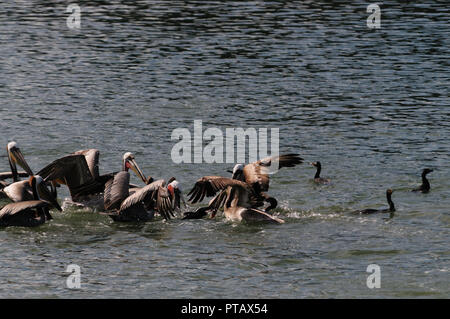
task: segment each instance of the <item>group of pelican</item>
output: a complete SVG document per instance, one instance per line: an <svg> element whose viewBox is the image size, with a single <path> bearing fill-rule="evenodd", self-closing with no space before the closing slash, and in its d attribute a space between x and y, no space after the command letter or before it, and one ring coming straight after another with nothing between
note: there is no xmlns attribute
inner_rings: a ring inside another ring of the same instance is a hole
<svg viewBox="0 0 450 319"><path fill-rule="evenodd" d="M155 181L150 177L146 178L137 164L134 155L128 151L122 156L122 171L99 175L99 151L95 149L81 150L58 159L48 165L35 174L29 166L16 142L10 142L7 146L7 155L11 172L0 173L0 197L7 197L13 202L3 207L0 211L0 226L38 226L53 218L48 210L52 208L63 211L57 200L57 188L64 184L68 187L72 203L92 208L96 208L116 221L148 221L157 213L167 219L174 215L174 211L180 208L181 191L179 182L175 178L171 178L167 184L163 179ZM130 184L130 169L146 184L142 187ZM17 166L23 167L24 171L18 171ZM28 179L20 181L21 176ZM11 184L5 180L12 179Z"/></svg>
<svg viewBox="0 0 450 319"><path fill-rule="evenodd" d="M43 168L35 175L30 168L16 142L10 142L7 146L7 155L11 172L0 173L0 197L7 197L13 202L0 209L0 226L38 226L53 218L48 210L53 208L63 211L57 200L57 188L65 184L70 192L71 204L79 206L93 208L119 222L131 222L150 221L157 213L167 220L181 210L181 201L186 206L182 193L181 185L173 176L167 182L163 179L154 181L152 177L146 177L136 162L134 155L128 151L122 158L122 167L120 171L99 175L99 160L100 152L96 149L80 150L58 159ZM269 188L269 167L275 163L281 168L295 166L304 160L296 154L287 154L282 156L269 157L246 165L238 164L233 168L232 177L212 176L205 176L199 179L188 194L190 202L194 204L200 202L206 197L213 197L206 207L202 207L193 212L184 212L184 219L201 218L209 214L213 218L219 209L223 209L226 218L233 221L263 221L277 223L285 222L269 212L277 206L277 200L266 193ZM130 185L130 174L131 169L146 186ZM263 210L264 203L269 203L268 207ZM18 171L17 165L21 167L25 171ZM6 179L13 179L9 184ZM24 177L28 179L19 180Z"/></svg>

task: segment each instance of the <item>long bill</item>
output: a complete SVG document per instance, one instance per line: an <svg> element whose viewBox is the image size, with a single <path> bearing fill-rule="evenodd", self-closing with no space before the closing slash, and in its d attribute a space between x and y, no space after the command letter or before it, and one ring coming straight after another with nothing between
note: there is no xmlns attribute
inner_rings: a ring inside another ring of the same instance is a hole
<svg viewBox="0 0 450 319"><path fill-rule="evenodd" d="M22 153L19 148L13 148L9 151L10 153L10 157L13 162L20 166L27 172L29 176L33 176L33 173L31 169L27 163Z"/></svg>
<svg viewBox="0 0 450 319"><path fill-rule="evenodd" d="M128 160L130 164L130 167L137 176L146 184L147 184L147 180L143 173L139 167L134 159L129 159L131 160Z"/></svg>

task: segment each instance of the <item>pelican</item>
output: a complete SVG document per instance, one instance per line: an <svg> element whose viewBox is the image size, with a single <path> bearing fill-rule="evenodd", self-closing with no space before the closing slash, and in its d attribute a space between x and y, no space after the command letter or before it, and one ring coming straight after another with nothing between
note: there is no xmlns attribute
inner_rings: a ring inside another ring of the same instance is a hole
<svg viewBox="0 0 450 319"><path fill-rule="evenodd" d="M234 179L217 176L206 176L199 179L188 194L190 203L196 203L202 201L205 196L216 196L208 203L208 209L216 211L223 206L225 216L228 220L240 222L240 221L253 222L257 221L275 223L281 224L285 222L282 219L272 216L266 212L255 208L258 204L258 196L250 185L244 182Z"/></svg>
<svg viewBox="0 0 450 319"><path fill-rule="evenodd" d="M231 172L232 174L232 179L238 180L246 183L260 199L265 201L270 204L265 210L266 212L277 207L278 201L266 193L269 188L269 178L270 168L273 164L278 165L277 169L285 167L292 167L303 162L303 159L297 154L285 154L285 155L269 157L263 159L246 165L240 164L236 164ZM262 201L259 205L263 205Z"/></svg>
<svg viewBox="0 0 450 319"><path fill-rule="evenodd" d="M27 181L32 190L33 198L30 200L12 203L7 205L0 210L0 226L25 226L29 227L41 225L47 221L53 219L49 212L50 204L54 206L56 202L46 188L44 180L39 176L33 176ZM50 199L51 203L48 202L41 199L40 194L46 194L46 197Z"/></svg>
<svg viewBox="0 0 450 319"><path fill-rule="evenodd" d="M101 175L99 173L99 158L100 152L96 149L87 149L78 151L56 160L41 170L38 174L43 177L45 181L51 181L66 185L69 189L71 198L75 205L92 207L94 208L103 209L104 203L103 193L105 188L105 183L113 177L117 172ZM122 171L126 172L130 169L134 171L145 183L146 179L136 162L134 155L130 152L126 152L122 158Z"/></svg>
<svg viewBox="0 0 450 319"><path fill-rule="evenodd" d="M19 181L19 173L17 169L17 165L21 166L29 176L33 176L33 173L26 161L18 145L15 141L14 141L7 143L7 149L8 159L11 170L13 181L15 182Z"/></svg>
<svg viewBox="0 0 450 319"><path fill-rule="evenodd" d="M162 215L167 221L172 216L175 208L179 205L179 201L181 190L179 184L175 179L165 188L165 181L162 179L155 181L137 190L132 194L129 193L130 183L129 185L130 173L123 171L116 174L105 184L104 201L104 208L107 215L111 217L114 221L125 222L148 221L154 218L155 210Z"/></svg>
<svg viewBox="0 0 450 319"><path fill-rule="evenodd" d="M21 179L18 177L25 177L32 176L33 173L26 161L17 143L12 141L7 144L7 151L8 161L10 166L11 172L4 172L0 173L0 198L7 196L1 192L4 188L8 186L10 183L3 181L6 179L13 178L13 182L17 182ZM20 173L17 169L17 165L21 166L26 172L21 171Z"/></svg>

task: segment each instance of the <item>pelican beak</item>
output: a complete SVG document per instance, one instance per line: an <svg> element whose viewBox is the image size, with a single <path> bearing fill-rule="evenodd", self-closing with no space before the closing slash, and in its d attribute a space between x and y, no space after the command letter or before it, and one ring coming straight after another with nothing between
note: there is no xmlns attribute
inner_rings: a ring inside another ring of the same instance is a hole
<svg viewBox="0 0 450 319"><path fill-rule="evenodd" d="M229 169L225 170L230 173L233 173L233 170Z"/></svg>
<svg viewBox="0 0 450 319"><path fill-rule="evenodd" d="M139 178L140 178L146 185L148 181L134 159L129 159L128 161L130 165L130 167Z"/></svg>
<svg viewBox="0 0 450 319"><path fill-rule="evenodd" d="M38 187L39 196L41 199L46 201L50 203L55 208L60 211L62 211L62 209L56 199L49 191L45 185L45 181L44 183L41 183Z"/></svg>
<svg viewBox="0 0 450 319"><path fill-rule="evenodd" d="M15 147L10 150L10 156L13 161L20 166L31 176L33 175L33 173L31 169L28 165L22 153L18 147Z"/></svg>

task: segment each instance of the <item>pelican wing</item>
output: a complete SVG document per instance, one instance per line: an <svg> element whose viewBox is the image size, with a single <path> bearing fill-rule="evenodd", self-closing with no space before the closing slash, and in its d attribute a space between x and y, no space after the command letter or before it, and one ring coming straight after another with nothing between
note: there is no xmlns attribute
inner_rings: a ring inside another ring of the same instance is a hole
<svg viewBox="0 0 450 319"><path fill-rule="evenodd" d="M159 187L158 189L156 202L156 206L157 210L164 218L164 219L168 220L172 217L174 217L174 208L172 204L172 202L168 189L165 187Z"/></svg>
<svg viewBox="0 0 450 319"><path fill-rule="evenodd" d="M227 196L227 189L224 189L217 193L217 194L213 199L212 198L208 204L208 208L212 210L216 211L221 208L222 208L225 203Z"/></svg>
<svg viewBox="0 0 450 319"><path fill-rule="evenodd" d="M205 176L198 180L194 186L188 194L190 196L189 201L193 203L201 202L205 196L210 197L214 196L219 191L235 185L240 187L247 188L246 184L240 181L229 178L217 176Z"/></svg>
<svg viewBox="0 0 450 319"><path fill-rule="evenodd" d="M99 150L95 149L89 149L85 150L80 150L76 152L73 153L73 155L82 155L84 156L90 172L93 178L96 179L100 176L99 171L99 158L100 154Z"/></svg>
<svg viewBox="0 0 450 319"><path fill-rule="evenodd" d="M24 201L16 203L12 203L7 205L0 210L0 219L22 212L22 211L31 209L48 207L49 203L39 200L34 200L32 201Z"/></svg>
<svg viewBox="0 0 450 319"><path fill-rule="evenodd" d="M79 154L79 155L72 154L56 160L42 169L42 170L37 173L46 181L55 181L61 184L66 184L68 187L72 197L75 198L80 195L99 192L103 191L104 184L98 182L93 176L84 155Z"/></svg>
<svg viewBox="0 0 450 319"><path fill-rule="evenodd" d="M6 187L2 190L13 202L30 201L34 199L31 187L28 181L24 180L25 181L21 181L10 184Z"/></svg>
<svg viewBox="0 0 450 319"><path fill-rule="evenodd" d="M278 165L278 169L285 167L292 167L303 162L303 158L302 158L297 154L287 154L279 156L268 157L258 161L245 165L243 172L246 183L250 185L259 187L259 191L268 191L269 185L269 177L270 169L271 165Z"/></svg>
<svg viewBox="0 0 450 319"><path fill-rule="evenodd" d="M120 208L121 211L126 209L139 203L143 202L147 200L155 195L159 188L165 185L165 180L161 179L143 187L134 192L133 194L129 196L121 203ZM129 187L129 183L128 182L127 187Z"/></svg>
<svg viewBox="0 0 450 319"><path fill-rule="evenodd" d="M121 208L122 202L129 197L129 185L130 173L123 171L117 173L110 179L105 183L104 198L104 206L105 210L109 210Z"/></svg>

